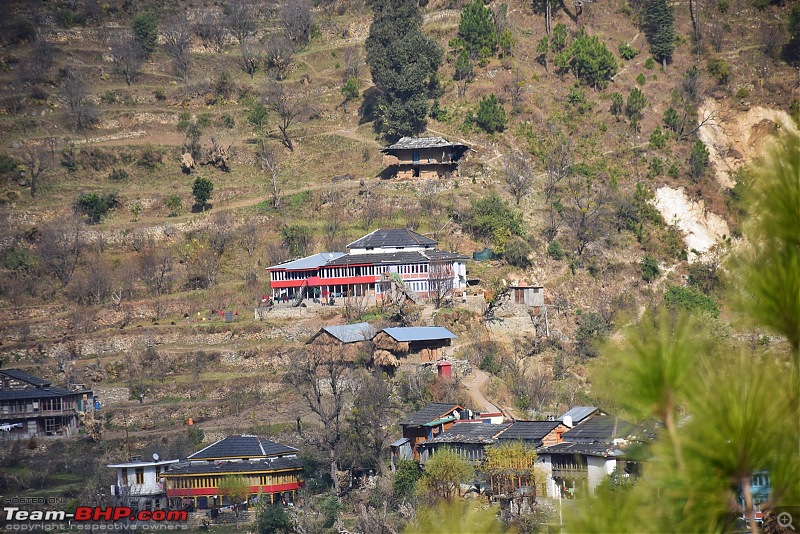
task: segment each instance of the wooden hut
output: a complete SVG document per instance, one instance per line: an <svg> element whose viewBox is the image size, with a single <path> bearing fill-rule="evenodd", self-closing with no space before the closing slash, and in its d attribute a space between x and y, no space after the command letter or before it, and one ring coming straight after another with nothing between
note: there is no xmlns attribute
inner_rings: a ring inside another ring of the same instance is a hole
<svg viewBox="0 0 800 534"><path fill-rule="evenodd" d="M343 352L345 361L352 362L370 358L372 351L371 341L375 336L377 332L373 326L365 322L356 324L324 327L320 330L305 343L309 346L323 348L327 350L335 349Z"/></svg>
<svg viewBox="0 0 800 534"><path fill-rule="evenodd" d="M395 358L411 353L422 353L423 358L429 360L437 359L441 354L441 348L451 345L451 342L456 336L444 327L397 327L395 328L386 328L374 337L373 342L377 351L385 351L392 354Z"/></svg>

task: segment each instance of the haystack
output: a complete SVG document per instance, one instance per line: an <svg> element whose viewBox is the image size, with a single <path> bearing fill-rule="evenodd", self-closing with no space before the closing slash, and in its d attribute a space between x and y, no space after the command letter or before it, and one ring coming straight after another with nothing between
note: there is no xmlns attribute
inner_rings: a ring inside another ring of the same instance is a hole
<svg viewBox="0 0 800 534"><path fill-rule="evenodd" d="M385 332L381 332L372 340L376 348L396 354L407 354L409 351L409 342L399 342Z"/></svg>
<svg viewBox="0 0 800 534"><path fill-rule="evenodd" d="M376 350L373 354L373 362L375 366L391 367L399 367L400 363L395 356L391 353L385 350Z"/></svg>

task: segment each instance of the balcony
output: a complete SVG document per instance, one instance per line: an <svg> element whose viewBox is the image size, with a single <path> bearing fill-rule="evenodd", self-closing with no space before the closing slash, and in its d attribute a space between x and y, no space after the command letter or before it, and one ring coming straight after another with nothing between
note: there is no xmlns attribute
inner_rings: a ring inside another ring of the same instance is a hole
<svg viewBox="0 0 800 534"><path fill-rule="evenodd" d="M123 496L125 495L134 497L143 496L147 496L163 494L165 493L165 488L163 483L157 483L155 484L133 484L126 486L117 486L117 491L119 495Z"/></svg>
<svg viewBox="0 0 800 534"><path fill-rule="evenodd" d="M552 471L552 478L558 478L574 479L581 478L588 478L588 468L585 466L581 466L559 467L553 466Z"/></svg>

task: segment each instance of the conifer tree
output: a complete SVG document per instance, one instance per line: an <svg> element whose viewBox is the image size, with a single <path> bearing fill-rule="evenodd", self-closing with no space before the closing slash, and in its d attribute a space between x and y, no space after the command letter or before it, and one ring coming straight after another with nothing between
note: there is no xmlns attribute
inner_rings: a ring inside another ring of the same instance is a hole
<svg viewBox="0 0 800 534"><path fill-rule="evenodd" d="M366 59L371 71L374 83L381 92L378 103L376 128L388 139L392 140L404 136L416 134L424 130L428 111L427 89L429 80L435 75L442 60L443 51L435 41L422 33L422 17L417 0L368 0L374 12L373 20L366 43Z"/></svg>
<svg viewBox="0 0 800 534"><path fill-rule="evenodd" d="M459 35L465 42L469 51L474 55L495 54L499 39L493 12L485 6L483 0L478 0L468 4L462 9L459 27Z"/></svg>
<svg viewBox="0 0 800 534"><path fill-rule="evenodd" d="M669 5L668 0L650 0L646 7L645 11L646 31L650 45L653 58L661 62L664 68L666 68L667 62L671 60L675 45L676 36L674 24L675 20L673 8Z"/></svg>

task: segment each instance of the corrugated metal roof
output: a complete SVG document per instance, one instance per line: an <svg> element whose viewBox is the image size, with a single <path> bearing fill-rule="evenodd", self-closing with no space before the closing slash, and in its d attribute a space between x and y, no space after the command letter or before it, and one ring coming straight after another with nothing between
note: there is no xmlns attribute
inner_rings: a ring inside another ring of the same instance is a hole
<svg viewBox="0 0 800 534"><path fill-rule="evenodd" d="M537 443L541 442L543 438L561 424L559 421L515 421L509 429L498 437L502 440L519 440Z"/></svg>
<svg viewBox="0 0 800 534"><path fill-rule="evenodd" d="M330 261L345 255L345 252L324 252L298 259L292 260L276 265L267 268L267 270L303 270L316 269L324 265Z"/></svg>
<svg viewBox="0 0 800 534"><path fill-rule="evenodd" d="M446 339L455 339L457 336L444 327L393 327L382 330L399 342L422 341Z"/></svg>
<svg viewBox="0 0 800 534"><path fill-rule="evenodd" d="M393 447L399 447L411 441L410 440L409 438L401 438L392 443L388 446Z"/></svg>
<svg viewBox="0 0 800 534"><path fill-rule="evenodd" d="M405 420L400 422L399 425L410 426L420 426L443 417L449 414L454 410L462 408L459 405L451 404L429 403L427 406L411 415Z"/></svg>
<svg viewBox="0 0 800 534"><path fill-rule="evenodd" d="M425 441L422 445L448 443L494 443L497 436L507 430L511 425L511 423L495 424L490 424L479 422L462 422L456 423L447 430L434 438Z"/></svg>
<svg viewBox="0 0 800 534"><path fill-rule="evenodd" d="M6 375L11 378L25 382L38 387L49 386L51 382L17 369L1 369L0 374Z"/></svg>
<svg viewBox="0 0 800 534"><path fill-rule="evenodd" d="M458 146L466 147L467 145L460 143L452 143L441 137L425 137L421 138L403 137L395 143L386 147L381 151L386 152L393 150L416 149Z"/></svg>
<svg viewBox="0 0 800 534"><path fill-rule="evenodd" d="M256 461L235 461L221 462L217 464L213 463L201 463L189 464L183 463L179 464L163 474L163 476L179 476L184 475L213 474L232 472L260 472L303 467L302 459L290 457L291 458L279 458Z"/></svg>
<svg viewBox="0 0 800 534"><path fill-rule="evenodd" d="M576 454L590 456L606 457L611 456L620 456L618 449L607 444L596 444L574 443L564 442L540 449L537 454L540 456L550 454Z"/></svg>
<svg viewBox="0 0 800 534"><path fill-rule="evenodd" d="M368 323L364 322L355 324L336 326L329 326L322 329L344 343L350 343L371 340L377 334L377 330Z"/></svg>
<svg viewBox="0 0 800 534"><path fill-rule="evenodd" d="M375 253L347 254L329 262L325 267L353 265L407 264L424 263L428 263L432 261L447 261L466 260L471 258L456 253L440 251L439 250L385 252Z"/></svg>
<svg viewBox="0 0 800 534"><path fill-rule="evenodd" d="M571 417L574 424L577 424L589 416L600 410L596 407L577 406L572 408L558 418L559 421L563 421L565 416Z"/></svg>
<svg viewBox="0 0 800 534"><path fill-rule="evenodd" d="M437 241L421 235L409 229L378 229L347 245L347 249L354 248L370 248L393 247L433 247L437 245Z"/></svg>
<svg viewBox="0 0 800 534"><path fill-rule="evenodd" d="M565 442L584 443L609 443L616 438L627 438L636 430L635 426L629 422L623 421L613 417L603 416L596 416L564 433L562 437Z"/></svg>
<svg viewBox="0 0 800 534"><path fill-rule="evenodd" d="M274 442L265 438L253 435L243 435L239 436L228 436L189 456L188 460L205 460L229 458L259 458L297 453L297 449Z"/></svg>
<svg viewBox="0 0 800 534"><path fill-rule="evenodd" d="M31 388L16 389L0 390L0 401L11 400L18 400L61 397L81 394L85 391L73 391L61 388L47 387L40 388L38 387L29 387Z"/></svg>

